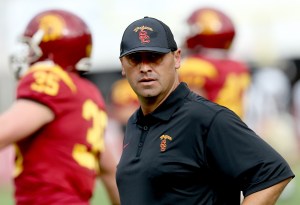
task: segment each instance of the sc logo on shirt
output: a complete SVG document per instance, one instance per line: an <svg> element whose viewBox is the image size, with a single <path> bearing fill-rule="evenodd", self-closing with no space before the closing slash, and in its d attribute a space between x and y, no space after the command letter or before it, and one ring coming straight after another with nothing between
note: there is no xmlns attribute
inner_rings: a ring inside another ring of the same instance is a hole
<svg viewBox="0 0 300 205"><path fill-rule="evenodd" d="M160 137L161 143L160 144L160 148L161 152L165 152L167 148L167 141L172 141L172 137L171 137L168 135L163 135L161 136Z"/></svg>

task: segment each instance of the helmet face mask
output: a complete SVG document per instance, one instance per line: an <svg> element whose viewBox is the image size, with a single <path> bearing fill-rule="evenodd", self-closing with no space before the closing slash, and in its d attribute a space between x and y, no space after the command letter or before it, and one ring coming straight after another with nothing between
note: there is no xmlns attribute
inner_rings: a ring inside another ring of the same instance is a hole
<svg viewBox="0 0 300 205"><path fill-rule="evenodd" d="M19 41L14 48L12 55L10 55L9 60L10 69L14 74L15 78L19 80L20 76L24 75L28 69L30 65L30 61L29 59L30 53L31 53L29 44Z"/></svg>
<svg viewBox="0 0 300 205"><path fill-rule="evenodd" d="M89 70L91 64L90 59L92 47L92 38L91 33L86 23L81 18L70 12L62 10L48 10L38 14L32 18L25 29L24 33L21 38L22 45L27 45L27 52L18 52L13 54L10 59L11 66L17 78L24 72L20 72L20 70L25 69L25 61L28 67L34 63L42 61L51 61L59 66L63 69L70 72L87 71Z"/></svg>
<svg viewBox="0 0 300 205"><path fill-rule="evenodd" d="M188 18L187 22L190 29L189 34L186 39L186 47L189 49L195 49L203 47L206 48L221 49L228 50L231 45L235 35L235 29L233 23L229 17L222 12L216 9L210 8L202 8L193 12L191 16Z"/></svg>
<svg viewBox="0 0 300 205"><path fill-rule="evenodd" d="M25 43L29 45L30 50L29 57L29 63L31 64L37 61L41 57L43 53L40 47L39 46L42 40L44 33L43 31L39 29L33 36L32 38L27 37L23 37L21 40Z"/></svg>
<svg viewBox="0 0 300 205"><path fill-rule="evenodd" d="M82 58L82 59L77 62L79 63L76 63L75 67L77 71L84 72L86 72L90 70L91 64L91 59L89 58Z"/></svg>

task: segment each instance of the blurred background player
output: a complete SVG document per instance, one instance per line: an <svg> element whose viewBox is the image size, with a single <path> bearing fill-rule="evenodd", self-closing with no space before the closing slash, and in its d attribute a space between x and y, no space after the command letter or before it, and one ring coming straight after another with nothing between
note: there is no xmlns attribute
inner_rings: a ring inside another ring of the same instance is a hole
<svg viewBox="0 0 300 205"><path fill-rule="evenodd" d="M189 31L183 46L183 59L179 73L181 81L183 81L187 83L191 90L212 101L229 108L241 117L243 114L243 96L245 91L249 85L250 81L250 74L248 68L245 64L229 58L229 52L235 36L235 28L233 23L229 17L221 11L214 8L204 7L194 11L188 18L187 20Z"/></svg>
<svg viewBox="0 0 300 205"><path fill-rule="evenodd" d="M252 129L285 158L293 169L296 169L299 165L300 154L298 144L296 129L299 126L296 126L291 110L291 98L292 91L290 81L284 72L278 67L262 67L256 71L255 71L252 77L252 82L245 96L245 111L244 120L248 126ZM295 190L295 182L291 182L284 191L280 198L286 198L292 194Z"/></svg>
<svg viewBox="0 0 300 205"><path fill-rule="evenodd" d="M107 115L105 109L105 104L101 94L95 85L81 77L81 73L89 70L92 45L92 38L89 28L81 18L67 11L61 10L46 10L33 17L27 26L22 37L21 55L15 55L11 58L18 82L15 101L9 109L0 115L0 150L15 142L16 153L14 179L16 204L21 205L46 204L70 204L87 205L92 197L96 178L100 174L110 196L112 203L118 204L119 200L115 182L115 172L116 164L109 149L105 149L104 137L107 121Z"/></svg>
<svg viewBox="0 0 300 205"><path fill-rule="evenodd" d="M288 161L290 165L296 165L298 161L299 157L296 153L298 152L296 133L294 126L294 121L291 112L291 86L288 78L280 68L272 67L264 67L257 70L253 75L251 84L247 92L245 100L245 117L244 119L249 127L254 130L266 141L273 146L276 150L282 154L284 158Z"/></svg>
<svg viewBox="0 0 300 205"><path fill-rule="evenodd" d="M115 158L119 161L123 147L123 140L127 122L129 118L133 113L133 112L137 110L139 106L139 104L137 96L129 84L126 78L121 78L113 83L111 88L110 95L110 103L108 107L108 114L109 118L107 131L105 137L107 144L107 146L111 148Z"/></svg>

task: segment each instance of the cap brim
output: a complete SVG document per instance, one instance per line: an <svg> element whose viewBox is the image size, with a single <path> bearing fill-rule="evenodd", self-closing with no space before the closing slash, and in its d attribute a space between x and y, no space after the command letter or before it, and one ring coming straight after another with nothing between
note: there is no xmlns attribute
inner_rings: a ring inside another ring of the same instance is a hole
<svg viewBox="0 0 300 205"><path fill-rule="evenodd" d="M156 47L137 47L139 48L132 49L121 54L120 57L120 58L127 55L138 52L144 52L142 51L149 52L161 53L165 54L171 52L171 49Z"/></svg>

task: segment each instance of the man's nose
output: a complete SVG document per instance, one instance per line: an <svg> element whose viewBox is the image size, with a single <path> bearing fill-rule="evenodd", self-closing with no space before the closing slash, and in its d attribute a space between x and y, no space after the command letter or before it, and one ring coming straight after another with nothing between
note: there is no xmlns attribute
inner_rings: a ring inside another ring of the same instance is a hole
<svg viewBox="0 0 300 205"><path fill-rule="evenodd" d="M140 71L143 72L148 72L152 70L151 63L147 57L143 56L141 60L140 67Z"/></svg>

